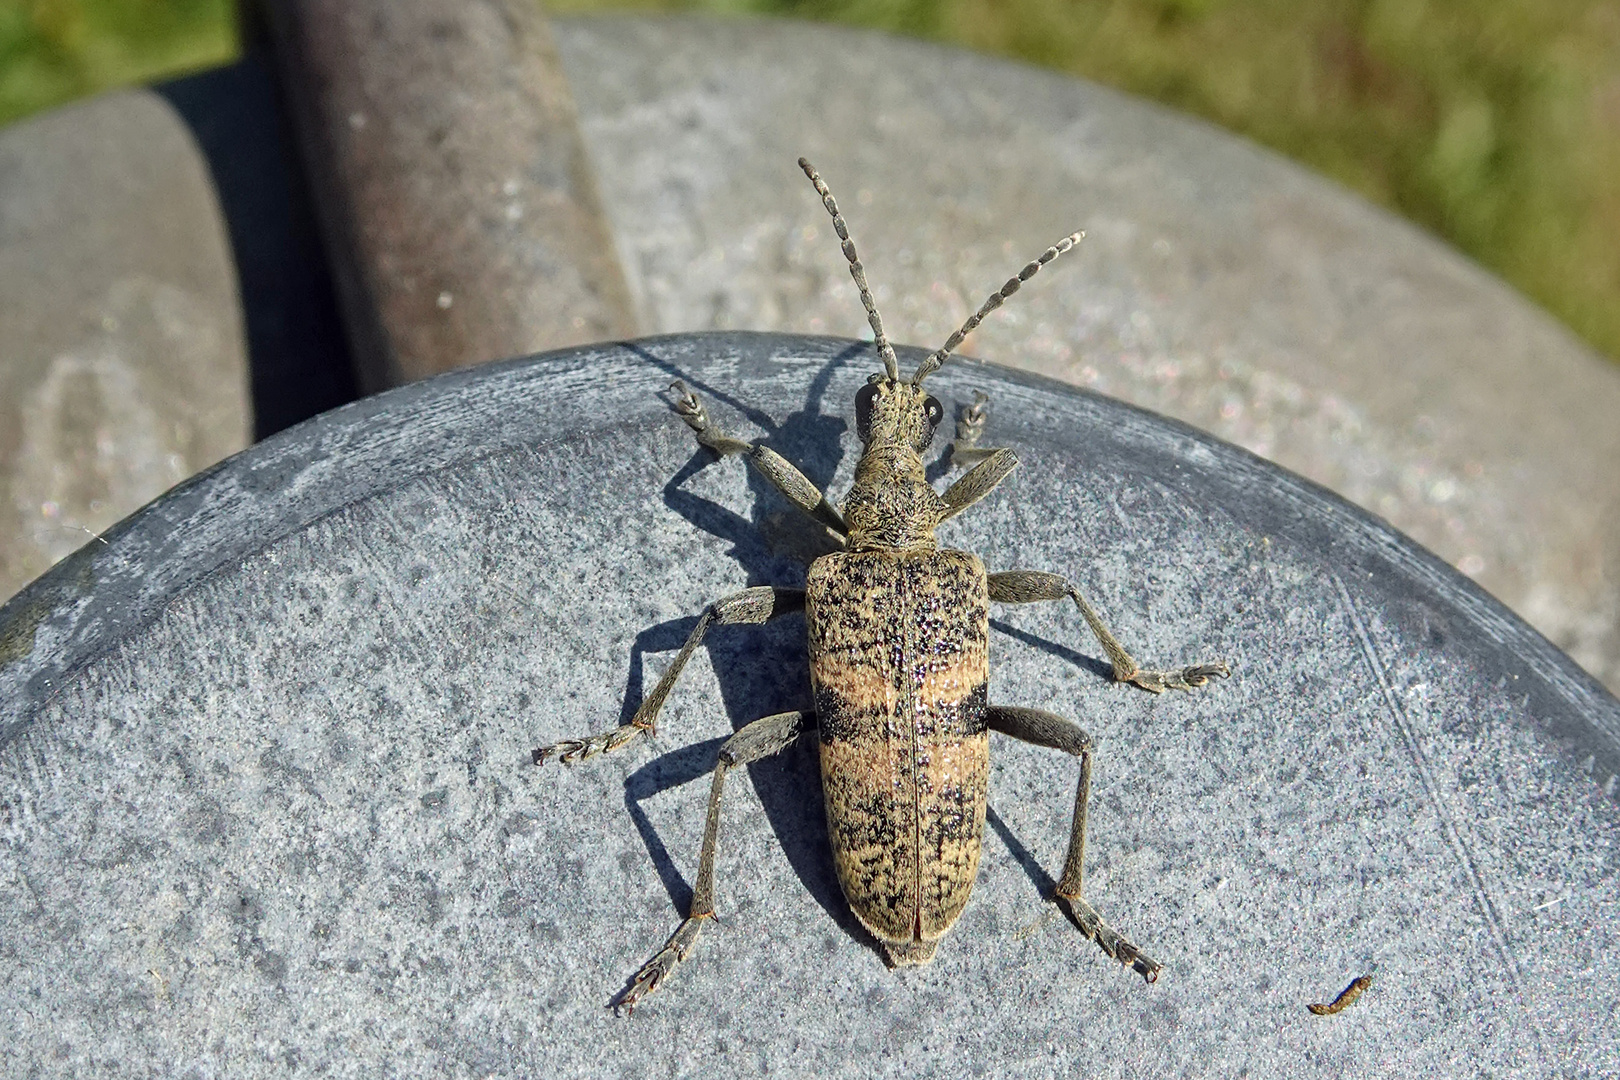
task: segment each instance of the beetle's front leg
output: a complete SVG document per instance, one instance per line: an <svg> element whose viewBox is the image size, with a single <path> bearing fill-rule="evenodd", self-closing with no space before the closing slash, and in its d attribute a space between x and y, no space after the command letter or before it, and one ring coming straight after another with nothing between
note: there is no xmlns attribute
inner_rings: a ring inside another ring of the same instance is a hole
<svg viewBox="0 0 1620 1080"><path fill-rule="evenodd" d="M797 468L770 448L758 443L749 443L726 436L708 417L701 400L680 381L676 379L669 388L676 396L673 408L693 431L698 442L723 457L735 454L745 455L750 465L801 510L842 537L847 535L848 529L840 514L829 502L822 491Z"/></svg>
<svg viewBox="0 0 1620 1080"><path fill-rule="evenodd" d="M1229 665L1223 661L1208 662L1171 670L1143 670L1108 629L1096 612L1072 583L1058 575L1036 571L1018 570L988 574L989 597L993 601L1007 603L1027 603L1058 600L1068 597L1073 600L1110 659L1115 681L1128 681L1144 689L1157 693L1170 689L1188 690L1205 684L1212 678L1230 675Z"/></svg>
<svg viewBox="0 0 1620 1080"><path fill-rule="evenodd" d="M1082 895L1083 873L1093 744L1089 735L1074 723L1044 710L993 705L987 707L987 722L991 729L1032 744L1058 750L1079 757L1081 764L1070 842L1063 872L1054 897L1077 927L1105 953L1122 964L1131 966L1149 982L1155 981L1162 967L1107 924Z"/></svg>
<svg viewBox="0 0 1620 1080"><path fill-rule="evenodd" d="M975 391L973 404L963 408L958 421L956 435L951 446L950 463L952 469L971 466L969 471L949 486L942 496L943 510L941 522L962 512L989 494L1018 464L1017 456L1011 449L980 447L978 443L983 434L986 420L985 407L990 399L982 391Z"/></svg>
<svg viewBox="0 0 1620 1080"><path fill-rule="evenodd" d="M624 747L643 733L654 734L658 713L690 656L702 641L711 625L760 624L787 613L804 609L804 590L763 586L748 589L713 603L704 612L686 641L653 690L643 701L628 724L581 739L564 740L532 751L534 765L541 765L553 757L566 764Z"/></svg>
<svg viewBox="0 0 1620 1080"><path fill-rule="evenodd" d="M986 426L989 396L982 391L974 390L972 404L962 407L959 415L954 439L951 445L950 463L952 468L967 468L982 461L995 453L995 448L984 448L979 445Z"/></svg>
<svg viewBox="0 0 1620 1080"><path fill-rule="evenodd" d="M687 956L706 921L714 917L714 867L717 845L721 801L726 773L732 768L776 754L789 745L805 730L815 727L817 718L813 712L790 712L762 718L743 727L722 745L713 777L697 879L687 916L662 949L640 969L625 992L614 1002L614 1006L631 1013L642 998L655 991Z"/></svg>

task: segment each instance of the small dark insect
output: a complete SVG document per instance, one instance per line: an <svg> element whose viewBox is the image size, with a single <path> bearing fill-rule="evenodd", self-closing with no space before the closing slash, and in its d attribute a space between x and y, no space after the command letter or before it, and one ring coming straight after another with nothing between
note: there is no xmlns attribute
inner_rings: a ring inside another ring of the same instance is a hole
<svg viewBox="0 0 1620 1080"><path fill-rule="evenodd" d="M944 407L922 384L979 323L1047 263L1075 246L1082 234L1067 236L1010 279L906 380L902 378L848 231L831 193L807 161L799 159L832 220L867 314L882 368L855 395L856 430L864 448L841 510L801 472L769 447L732 438L717 430L697 396L677 381L675 409L702 445L720 456L741 455L795 505L841 542L842 550L813 561L804 588L749 588L710 605L665 673L628 723L610 731L535 749L533 762L580 760L620 748L655 728L656 717L686 663L713 624L759 624L794 611L805 614L814 709L754 719L723 743L713 778L699 867L688 916L614 1004L628 1010L657 988L688 954L714 909L714 871L722 792L727 771L781 751L807 732L816 731L834 867L851 909L896 966L926 963L963 909L975 880L985 819L990 731L1077 756L1080 770L1069 849L1054 899L1080 930L1108 955L1153 981L1161 966L1107 925L1081 894L1093 744L1089 735L1070 720L1042 710L988 702L988 605L1071 600L1108 654L1114 678L1153 692L1197 687L1229 671L1220 661L1166 670L1142 670L1072 583L1057 575L1028 569L988 573L977 555L938 547L935 528L988 495L1019 463L1012 449L978 448L986 417L982 393L963 413L950 459L953 467L973 466L941 494L928 483L922 458L944 417Z"/></svg>
<svg viewBox="0 0 1620 1080"><path fill-rule="evenodd" d="M1338 1013L1356 1001L1359 996L1371 985L1371 975L1363 975L1353 980L1330 1004L1307 1004L1308 1011L1316 1015L1330 1015Z"/></svg>

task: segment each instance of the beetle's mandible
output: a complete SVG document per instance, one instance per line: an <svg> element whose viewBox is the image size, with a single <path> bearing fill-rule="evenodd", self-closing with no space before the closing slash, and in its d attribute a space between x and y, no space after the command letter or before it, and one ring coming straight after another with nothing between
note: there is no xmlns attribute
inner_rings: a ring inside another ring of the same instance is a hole
<svg viewBox="0 0 1620 1080"><path fill-rule="evenodd" d="M857 432L864 448L841 512L798 469L768 447L731 438L716 429L698 398L677 381L676 409L701 444L721 456L741 455L794 504L842 540L844 549L813 561L803 590L759 586L712 603L630 722L610 731L535 749L532 760L570 763L622 747L654 728L659 711L689 657L715 624L760 623L800 609L806 618L814 711L785 713L752 721L723 743L714 773L698 874L688 916L614 1003L628 1010L656 989L687 955L714 909L713 878L722 791L727 771L780 751L808 730L818 733L827 822L837 876L854 914L881 944L893 966L926 963L967 902L976 874L985 817L989 730L1079 757L1080 772L1068 853L1054 898L1078 928L1107 954L1153 981L1161 966L1110 927L1081 895L1093 740L1073 722L1044 710L992 704L987 699L988 604L1072 600L1107 653L1116 679L1156 692L1197 687L1230 671L1221 661L1162 671L1141 669L1072 583L1057 575L1028 569L989 573L975 554L938 548L935 527L983 498L1018 465L1013 450L977 447L984 424L983 395L962 414L951 464L973 466L941 495L927 482L923 459L945 412L922 384L978 324L1048 262L1078 244L1082 234L1067 236L1010 279L906 380L902 378L848 231L831 193L807 160L799 159L831 217L870 323L883 366L855 396Z"/></svg>

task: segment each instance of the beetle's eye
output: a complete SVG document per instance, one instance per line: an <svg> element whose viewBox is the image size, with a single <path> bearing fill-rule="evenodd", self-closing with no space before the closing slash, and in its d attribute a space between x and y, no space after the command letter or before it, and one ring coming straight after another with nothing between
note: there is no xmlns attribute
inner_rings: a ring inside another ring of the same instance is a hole
<svg viewBox="0 0 1620 1080"><path fill-rule="evenodd" d="M863 442L868 439L870 432L873 407L878 394L878 385L868 383L858 391L855 401L857 426L857 434Z"/></svg>
<svg viewBox="0 0 1620 1080"><path fill-rule="evenodd" d="M930 396L925 401L924 406L930 426L937 427L942 420L944 413L942 405L937 398Z"/></svg>

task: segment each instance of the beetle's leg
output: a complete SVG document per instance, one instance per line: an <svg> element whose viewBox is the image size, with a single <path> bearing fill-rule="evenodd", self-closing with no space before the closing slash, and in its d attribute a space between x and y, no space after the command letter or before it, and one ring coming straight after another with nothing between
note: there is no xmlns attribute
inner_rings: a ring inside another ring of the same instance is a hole
<svg viewBox="0 0 1620 1080"><path fill-rule="evenodd" d="M1093 744L1089 735L1077 725L1055 714L1038 709L991 705L986 708L989 728L1026 742L1058 750L1079 757L1081 764L1070 842L1062 876L1057 886L1054 898L1077 927L1109 956L1133 968L1149 982L1156 980L1161 966L1111 928L1082 896L1082 883Z"/></svg>
<svg viewBox="0 0 1620 1080"><path fill-rule="evenodd" d="M944 508L939 520L943 521L958 514L990 493L1019 463L1014 451L1006 447L988 451L988 456L950 486L941 497Z"/></svg>
<svg viewBox="0 0 1620 1080"><path fill-rule="evenodd" d="M640 1000L657 989L687 955L698 936L705 921L714 917L714 868L724 779L730 769L776 754L792 743L802 732L816 725L815 713L802 711L777 714L756 720L738 731L722 745L713 777L698 873L688 915L661 950L639 970L628 989L614 1002L615 1007L631 1011Z"/></svg>
<svg viewBox="0 0 1620 1080"><path fill-rule="evenodd" d="M1072 598L1110 659L1115 681L1128 681L1155 693L1168 689L1188 690L1205 684L1210 678L1228 676L1231 668L1223 661L1214 661L1172 670L1143 670L1108 629L1097 613L1073 585L1061 576L1037 571L1019 570L988 574L989 599L1003 603L1027 603Z"/></svg>
<svg viewBox="0 0 1620 1080"><path fill-rule="evenodd" d="M749 463L787 498L804 512L842 537L847 535L848 529L840 514L829 502L822 491L797 468L770 448L758 443L749 443L726 436L708 417L700 399L677 379L669 388L677 395L673 408L694 432L698 442L722 457L737 454L745 455Z"/></svg>
<svg viewBox="0 0 1620 1080"><path fill-rule="evenodd" d="M553 757L567 764L625 746L643 732L654 733L658 712L690 656L702 641L710 626L717 624L760 624L778 616L804 608L804 590L763 586L748 589L715 602L706 609L684 644L651 693L646 696L629 723L582 739L562 741L532 751L533 764L540 765Z"/></svg>
<svg viewBox="0 0 1620 1080"><path fill-rule="evenodd" d="M967 468L982 461L994 453L995 449L979 447L979 442L982 437L986 423L986 406L990 400L988 395L975 389L973 404L962 407L957 423L955 437L952 443L950 459L951 468Z"/></svg>
<svg viewBox="0 0 1620 1080"><path fill-rule="evenodd" d="M974 404L964 408L958 422L956 437L952 444L950 462L952 469L973 465L968 473L952 484L941 497L942 509L939 522L953 517L989 494L1018 464L1017 455L1009 448L980 448L977 444L982 434L985 421L984 406L989 400L987 395L975 390Z"/></svg>

